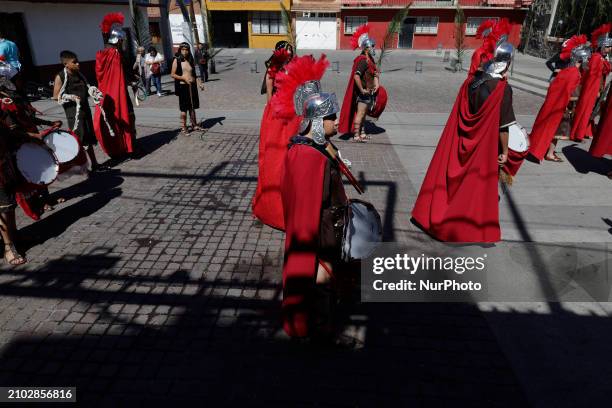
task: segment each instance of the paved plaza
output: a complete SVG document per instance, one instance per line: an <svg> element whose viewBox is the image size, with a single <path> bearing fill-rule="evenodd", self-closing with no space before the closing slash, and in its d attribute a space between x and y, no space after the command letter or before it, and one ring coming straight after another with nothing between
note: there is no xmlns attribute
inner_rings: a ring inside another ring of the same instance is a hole
<svg viewBox="0 0 612 408"><path fill-rule="evenodd" d="M612 303L452 303L354 304L345 310L346 333L364 342L359 350L319 349L290 341L280 327L281 274L284 236L279 232L253 222L250 205L257 181L258 130L265 99L259 92L268 51L224 50L218 59L218 71L200 94L199 118L205 120L206 134L179 135L178 102L174 95L152 96L136 109L139 145L143 150L136 159L114 165L112 171L87 180L74 177L55 186L52 193L68 200L34 224L18 211L18 225L35 240L26 251L30 263L20 268L0 268L0 385L39 386L77 386L77 399L85 406L147 405L208 406L447 406L562 407L603 405L612 386L612 369L606 356L612 355ZM436 52L392 52L383 68L382 81L391 96L385 115L371 126L372 142L358 145L341 139L337 143L366 188L365 196L382 214L385 241L424 244L430 239L410 222L410 213L428 164L465 74L449 72ZM604 174L612 168L611 160L591 160L586 144L560 143L564 163L524 164L512 190L500 199L502 238L507 241L612 243L611 181ZM343 98L353 53L332 50L327 57L334 62L322 85ZM520 122L529 129L544 99L531 93L514 90L514 106ZM46 100L34 104L50 118L64 119L61 107ZM164 88L173 90L173 82L164 76ZM414 72L417 60L423 63L423 73ZM538 67L529 59L532 74Z"/></svg>

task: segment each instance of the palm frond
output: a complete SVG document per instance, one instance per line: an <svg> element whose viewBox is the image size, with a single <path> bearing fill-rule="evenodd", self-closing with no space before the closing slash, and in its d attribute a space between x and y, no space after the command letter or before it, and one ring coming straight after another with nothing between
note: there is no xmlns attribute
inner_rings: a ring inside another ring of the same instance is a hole
<svg viewBox="0 0 612 408"><path fill-rule="evenodd" d="M152 43L148 25L148 18L146 14L133 2L132 14L132 26L134 29L134 39L138 46L149 47Z"/></svg>
<svg viewBox="0 0 612 408"><path fill-rule="evenodd" d="M293 47L295 52L297 51L297 47L296 34L293 26L292 19L291 11L285 7L282 1L280 1L282 20L283 24L285 27L289 42Z"/></svg>
<svg viewBox="0 0 612 408"><path fill-rule="evenodd" d="M403 22L408 15L411 4L410 2L407 6L396 13L388 25L383 41L381 45L381 51L377 63L379 70L381 67L382 63L391 51L390 49L393 47L393 43L396 35L400 33Z"/></svg>

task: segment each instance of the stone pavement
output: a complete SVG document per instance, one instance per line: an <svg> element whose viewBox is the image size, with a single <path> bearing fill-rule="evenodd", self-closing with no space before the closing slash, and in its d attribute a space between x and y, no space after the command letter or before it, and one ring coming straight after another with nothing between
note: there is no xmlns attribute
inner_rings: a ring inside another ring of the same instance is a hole
<svg viewBox="0 0 612 408"><path fill-rule="evenodd" d="M176 97L150 98L137 111L141 158L116 165L112 172L87 181L73 178L52 191L69 199L35 224L19 217L19 225L37 240L27 251L30 263L22 268L0 268L0 385L77 385L78 400L85 406L196 404L200 405L371 406L576 406L601 404L607 398L612 374L605 358L611 351L610 304L358 304L346 311L346 332L361 338L366 347L357 351L321 350L291 342L279 327L280 277L283 237L279 232L253 224L249 203L256 186L258 129L263 97L256 94L261 76L248 73L249 52L235 51L241 58L220 63L221 72L201 96L203 107L199 113L210 129L204 136L177 136ZM461 79L447 72L415 74L402 70L387 75L392 86L392 108L374 128L374 140L367 145L337 142L367 188L365 196L381 211L387 241L425 242L429 239L409 222L409 212L440 131ZM550 236L536 228L535 237L543 240L574 231L584 222L587 230L571 238L605 240L607 227L594 221L611 213L602 176L593 173L577 174L567 162L560 165L528 166L529 181L515 187L518 205L529 197L532 212L543 206L537 217L551 217L545 223L555 223L554 208L569 225L556 227ZM555 180L575 189L583 188L584 202L571 195L571 206L562 206L555 189L541 190ZM533 114L527 107L537 105L539 98L517 92L518 112ZM343 95L346 73L329 73L328 85ZM392 66L410 66L419 55L392 53ZM43 101L36 105L51 117L61 117L58 106ZM512 218L506 218L503 231L519 231ZM398 95L395 88L410 90L409 95ZM434 56L428 68L437 69ZM338 58L350 59L349 53L339 54Z"/></svg>

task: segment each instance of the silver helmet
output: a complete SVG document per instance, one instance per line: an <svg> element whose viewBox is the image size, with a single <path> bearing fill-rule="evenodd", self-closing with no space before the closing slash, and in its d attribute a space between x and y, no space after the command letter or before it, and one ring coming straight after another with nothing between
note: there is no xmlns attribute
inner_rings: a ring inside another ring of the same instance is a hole
<svg viewBox="0 0 612 408"><path fill-rule="evenodd" d="M113 24L110 31L108 35L109 35L107 42L110 44L117 44L121 41L126 39L126 34L120 24Z"/></svg>
<svg viewBox="0 0 612 408"><path fill-rule="evenodd" d="M294 94L294 108L297 116L303 115L303 109L305 100L311 95L318 94L322 92L321 83L317 80L311 80L304 83L298 87Z"/></svg>
<svg viewBox="0 0 612 408"><path fill-rule="evenodd" d="M572 49L571 54L570 60L572 65L580 62L583 69L587 69L589 61L592 55L592 51L590 46L587 44L582 45Z"/></svg>
<svg viewBox="0 0 612 408"><path fill-rule="evenodd" d="M370 37L369 37L368 33L364 33L359 37L358 41L359 47L363 50L367 49L365 48L370 48L369 54L370 53L373 57L375 54L375 49L376 43L374 39Z"/></svg>
<svg viewBox="0 0 612 408"><path fill-rule="evenodd" d="M488 62L485 67L485 72L491 74L501 74L507 70L511 62L514 49L513 45L507 41L507 36L503 35L497 43L496 46L493 59Z"/></svg>
<svg viewBox="0 0 612 408"><path fill-rule="evenodd" d="M301 113L303 118L299 128L300 134L304 133L311 125L311 135L314 142L323 146L326 142L323 124L323 119L328 116L338 113L340 109L336 95L333 93L315 93L310 95L303 101Z"/></svg>
<svg viewBox="0 0 612 408"><path fill-rule="evenodd" d="M608 32L599 36L598 41L598 45L597 43L598 48L611 47L612 47L612 33Z"/></svg>

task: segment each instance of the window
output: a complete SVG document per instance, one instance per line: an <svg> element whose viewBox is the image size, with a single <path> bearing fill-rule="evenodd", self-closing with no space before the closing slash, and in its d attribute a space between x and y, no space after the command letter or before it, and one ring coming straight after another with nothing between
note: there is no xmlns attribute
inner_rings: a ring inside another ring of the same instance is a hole
<svg viewBox="0 0 612 408"><path fill-rule="evenodd" d="M480 25L486 20L488 19L492 19L499 20L499 18L487 17L468 17L466 25L466 29L465 34L468 35L472 36L476 35L477 30Z"/></svg>
<svg viewBox="0 0 612 408"><path fill-rule="evenodd" d="M417 17L416 21L415 32L417 34L437 34L438 29L438 25L439 17Z"/></svg>
<svg viewBox="0 0 612 408"><path fill-rule="evenodd" d="M302 13L298 15L304 18L310 19L323 18L336 18L336 13L320 12L302 12Z"/></svg>
<svg viewBox="0 0 612 408"><path fill-rule="evenodd" d="M282 21L281 14L280 12L266 12L254 11L252 19L252 30L253 34L286 34L286 28Z"/></svg>
<svg viewBox="0 0 612 408"><path fill-rule="evenodd" d="M344 29L344 33L347 34L353 34L356 30L356 29L362 25L366 24L368 20L366 16L346 16L345 18Z"/></svg>

